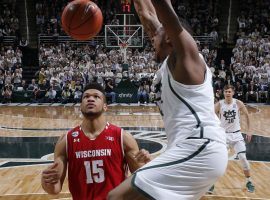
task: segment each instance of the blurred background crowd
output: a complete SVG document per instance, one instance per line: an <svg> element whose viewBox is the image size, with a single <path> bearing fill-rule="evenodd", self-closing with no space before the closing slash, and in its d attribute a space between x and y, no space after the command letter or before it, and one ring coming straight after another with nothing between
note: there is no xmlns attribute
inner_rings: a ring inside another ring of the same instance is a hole
<svg viewBox="0 0 270 200"><path fill-rule="evenodd" d="M126 61L124 63L122 51L116 48L108 48L103 44L95 41L79 44L68 41L62 42L55 40L49 43L39 42L37 46L38 63L32 76L28 77L24 76L25 67L22 61L25 49L29 48L29 41L22 36L20 13L15 12L18 0L6 1L0 0L0 7L0 98L2 103L14 102L14 93L24 91L31 95L30 102L39 103L48 103L57 102L65 104L79 102L82 94L83 87L90 82L98 82L104 86L109 103L116 103L118 94L116 89L122 80L129 80L137 90L137 103L144 103L155 102L156 94L153 79L159 67L154 60L154 51L147 37L144 38L144 46L140 48L127 48ZM231 24L235 24L235 29L231 30L230 35L223 31L223 17L222 12L224 8L219 0L208 0L182 1L173 0L173 5L180 18L189 24L195 38L200 51L213 74L213 86L216 100L222 98L224 85L229 84L236 86L235 97L245 102L260 102L269 103L270 87L270 1L266 0L242 0L238 1L239 9L233 15ZM37 0L34 5L36 36L60 37L65 35L61 27L61 13L68 0ZM111 1L96 1L104 14L104 24L118 25L123 23L121 17L114 14L123 12L123 1ZM138 16L131 19L133 24L139 24ZM14 38L13 43L5 42L5 38ZM223 54L221 49L229 49L230 53ZM99 35L104 37L104 28Z"/></svg>

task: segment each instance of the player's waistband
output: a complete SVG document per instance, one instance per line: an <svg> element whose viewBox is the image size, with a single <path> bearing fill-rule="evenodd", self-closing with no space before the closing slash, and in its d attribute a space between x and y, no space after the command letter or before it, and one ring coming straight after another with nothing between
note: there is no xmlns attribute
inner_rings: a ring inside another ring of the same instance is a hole
<svg viewBox="0 0 270 200"><path fill-rule="evenodd" d="M225 132L227 133L237 133L241 131L239 130L235 131L232 131L234 132L228 131Z"/></svg>
<svg viewBox="0 0 270 200"><path fill-rule="evenodd" d="M224 129L220 127L215 127L208 126L204 127L199 127L195 129L194 128L191 135L185 139L208 139L221 142L222 143L226 144L226 137Z"/></svg>

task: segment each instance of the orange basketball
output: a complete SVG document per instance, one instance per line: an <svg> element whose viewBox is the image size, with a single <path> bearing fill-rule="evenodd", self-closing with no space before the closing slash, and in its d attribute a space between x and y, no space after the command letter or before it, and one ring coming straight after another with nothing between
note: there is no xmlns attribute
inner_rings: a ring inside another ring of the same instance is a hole
<svg viewBox="0 0 270 200"><path fill-rule="evenodd" d="M101 29L103 22L103 18L102 13L100 9L95 3L88 0L76 0L71 2L64 8L61 19L62 23L62 27L65 32L73 38L77 40L85 40L90 39L97 35Z"/></svg>

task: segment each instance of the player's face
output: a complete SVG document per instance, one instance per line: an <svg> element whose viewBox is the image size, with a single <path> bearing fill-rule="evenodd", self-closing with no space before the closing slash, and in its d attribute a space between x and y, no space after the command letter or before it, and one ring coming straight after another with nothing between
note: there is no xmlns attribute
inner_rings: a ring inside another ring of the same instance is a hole
<svg viewBox="0 0 270 200"><path fill-rule="evenodd" d="M105 97L101 91L94 89L90 89L88 90L87 90L83 93L81 105L81 110L82 114L86 117L96 117L100 116L103 112L107 110L107 106L105 102Z"/></svg>
<svg viewBox="0 0 270 200"><path fill-rule="evenodd" d="M226 90L224 90L224 95L225 99L232 99L232 98L234 94L234 90L233 90L230 88Z"/></svg>

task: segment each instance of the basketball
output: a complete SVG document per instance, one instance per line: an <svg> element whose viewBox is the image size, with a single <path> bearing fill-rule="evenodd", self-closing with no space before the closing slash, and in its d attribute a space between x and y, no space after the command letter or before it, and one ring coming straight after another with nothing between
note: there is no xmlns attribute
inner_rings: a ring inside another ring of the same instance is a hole
<svg viewBox="0 0 270 200"><path fill-rule="evenodd" d="M63 29L68 35L77 40L87 40L92 38L98 34L101 29L103 22L103 18L102 13L100 9L95 3L88 0L77 0L70 2L64 9L62 13L62 19L61 17L62 27Z"/></svg>

